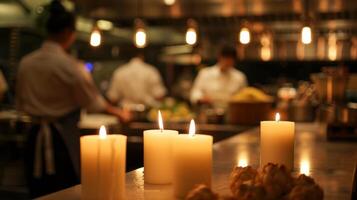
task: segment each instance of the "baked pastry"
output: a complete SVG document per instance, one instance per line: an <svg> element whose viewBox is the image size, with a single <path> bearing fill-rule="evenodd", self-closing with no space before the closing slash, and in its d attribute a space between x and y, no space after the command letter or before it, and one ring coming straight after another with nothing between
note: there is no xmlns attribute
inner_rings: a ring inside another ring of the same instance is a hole
<svg viewBox="0 0 357 200"><path fill-rule="evenodd" d="M295 185L292 189L288 196L287 200L323 200L323 191L320 186L318 186L312 178L304 175L300 175L295 181Z"/></svg>
<svg viewBox="0 0 357 200"><path fill-rule="evenodd" d="M197 185L194 189L190 191L186 197L186 200L219 200L219 195L213 192L208 186L204 185Z"/></svg>
<svg viewBox="0 0 357 200"><path fill-rule="evenodd" d="M320 186L318 186L312 178L301 174L299 177L295 178L291 176L290 171L287 170L285 166L269 163L263 167L261 171L258 171L250 166L244 167L234 167L230 179L230 189L233 196L220 196L212 191L210 188L204 185L198 185L187 195L186 200L323 200L323 191Z"/></svg>
<svg viewBox="0 0 357 200"><path fill-rule="evenodd" d="M258 172L257 170L252 168L253 167L247 166L249 167L235 167L231 175L231 179L230 188L232 193L235 198L242 200L256 200L263 199L266 195L265 189L261 183Z"/></svg>
<svg viewBox="0 0 357 200"><path fill-rule="evenodd" d="M266 199L271 200L279 199L280 197L284 196L289 193L293 186L293 180L294 180L285 166L269 163L263 167L262 172L260 176L262 183L265 189L267 194Z"/></svg>

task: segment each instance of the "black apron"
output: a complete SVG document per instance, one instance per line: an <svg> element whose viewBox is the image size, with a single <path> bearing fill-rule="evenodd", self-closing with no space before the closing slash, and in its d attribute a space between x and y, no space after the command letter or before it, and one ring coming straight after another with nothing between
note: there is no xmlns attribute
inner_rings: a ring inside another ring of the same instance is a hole
<svg viewBox="0 0 357 200"><path fill-rule="evenodd" d="M33 118L34 123L33 124L29 131L26 147L25 158L25 171L30 193L30 197L33 198L67 188L80 183L80 136L80 132L77 126L80 116L80 111L78 110L57 119L50 119L38 117Z"/></svg>

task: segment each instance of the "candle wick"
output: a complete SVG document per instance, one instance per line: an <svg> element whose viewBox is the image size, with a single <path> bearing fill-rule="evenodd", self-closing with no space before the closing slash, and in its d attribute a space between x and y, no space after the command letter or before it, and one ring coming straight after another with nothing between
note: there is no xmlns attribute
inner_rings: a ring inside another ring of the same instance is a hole
<svg viewBox="0 0 357 200"><path fill-rule="evenodd" d="M163 133L163 129L161 127L160 129L161 133Z"/></svg>

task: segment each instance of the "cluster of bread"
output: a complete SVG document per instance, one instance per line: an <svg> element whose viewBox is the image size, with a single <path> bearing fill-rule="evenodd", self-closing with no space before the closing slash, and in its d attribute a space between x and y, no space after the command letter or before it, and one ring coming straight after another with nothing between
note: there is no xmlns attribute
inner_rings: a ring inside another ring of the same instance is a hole
<svg viewBox="0 0 357 200"><path fill-rule="evenodd" d="M268 164L259 171L249 166L247 167L235 167L231 175L231 180L230 184L231 196L221 196L215 193L209 188L203 185L199 185L190 192L186 198L186 200L323 200L323 190L315 183L313 179L307 176L303 175L296 177L291 176L291 174L284 166L273 164Z"/></svg>

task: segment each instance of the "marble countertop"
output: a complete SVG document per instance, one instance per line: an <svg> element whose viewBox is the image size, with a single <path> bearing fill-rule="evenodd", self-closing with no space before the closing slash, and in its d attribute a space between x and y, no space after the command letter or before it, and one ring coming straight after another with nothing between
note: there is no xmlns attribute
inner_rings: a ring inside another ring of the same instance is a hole
<svg viewBox="0 0 357 200"><path fill-rule="evenodd" d="M315 180L324 190L325 200L343 200L351 198L352 182L353 171L357 161L357 144L349 142L327 142L323 125L315 123L298 123L296 127L294 173L297 174L302 170L312 176ZM255 128L214 144L213 159L213 190L221 194L229 194L229 175L234 165L241 164L247 164L257 168L259 165L259 129ZM126 174L126 189L127 199L146 200L164 200L174 199L170 185L154 185L144 184L143 175L143 168L139 168ZM72 200L79 200L81 191L80 185L39 198L42 200L57 200L61 199Z"/></svg>

